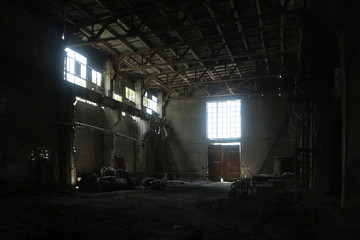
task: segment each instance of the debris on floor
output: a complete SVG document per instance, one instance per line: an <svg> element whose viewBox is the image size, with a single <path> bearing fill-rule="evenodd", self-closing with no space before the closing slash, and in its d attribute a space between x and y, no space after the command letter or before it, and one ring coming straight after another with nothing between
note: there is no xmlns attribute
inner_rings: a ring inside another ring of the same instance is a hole
<svg viewBox="0 0 360 240"><path fill-rule="evenodd" d="M228 196L231 197L247 195L251 193L253 193L253 183L251 179L243 178L237 180L230 185L230 190Z"/></svg>
<svg viewBox="0 0 360 240"><path fill-rule="evenodd" d="M79 181L78 186L80 191L89 192L104 192L120 190L128 190L134 188L134 180L129 175L127 170L121 169L116 170L110 167L104 167L100 170L101 178L96 173L88 174L84 174Z"/></svg>
<svg viewBox="0 0 360 240"><path fill-rule="evenodd" d="M84 174L80 179L78 186L79 190L85 192L89 192L93 193L100 192L105 192L121 190L126 190L142 188L148 190L160 190L164 188L167 184L173 185L186 184L191 184L185 181L177 180L173 180L157 179L150 177L145 177L139 180L136 178L130 176L128 170L120 168L116 170L110 167L106 166L100 170L100 177L95 173L88 174Z"/></svg>
<svg viewBox="0 0 360 240"><path fill-rule="evenodd" d="M165 179L157 179L148 177L144 177L146 178L143 178L142 183L145 188L145 189L150 190L160 190L167 185Z"/></svg>
<svg viewBox="0 0 360 240"><path fill-rule="evenodd" d="M222 183L201 181L183 185L180 181L173 181L177 184L169 184L160 191L119 191L94 193L90 194L74 191L72 196L52 195L30 195L22 194L4 198L0 198L0 204L7 207L1 209L0 220L0 239L63 239L70 238L95 240L99 239L108 240L121 238L125 240L140 239L146 240L157 239L169 239L176 240L193 239L216 240L220 239L233 240L243 239L260 240L278 239L291 240L329 239L334 240L342 239L357 240L360 233L358 226L360 215L350 211L340 210L338 202L332 202L325 199L320 202L313 201L309 195L301 198L302 189L288 186L288 184L269 183L268 179L264 182L255 182L256 191L252 194L245 195L240 197L227 197L231 183L227 182ZM95 186L108 188L115 176L100 176L88 174L89 182L102 182ZM148 177L143 179L145 185L150 186L155 183L168 181ZM292 204L288 204L284 201L278 199L286 199L286 192L290 190L294 192ZM285 187L285 191L279 195L271 193L279 188Z"/></svg>

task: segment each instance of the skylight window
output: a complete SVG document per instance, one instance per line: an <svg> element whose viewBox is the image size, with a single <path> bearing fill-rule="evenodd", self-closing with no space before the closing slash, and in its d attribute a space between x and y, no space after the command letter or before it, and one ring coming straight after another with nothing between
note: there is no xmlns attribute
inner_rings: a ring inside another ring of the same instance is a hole
<svg viewBox="0 0 360 240"><path fill-rule="evenodd" d="M218 139L241 138L241 100L232 100L234 101L212 102L207 102L207 137L210 139Z"/></svg>

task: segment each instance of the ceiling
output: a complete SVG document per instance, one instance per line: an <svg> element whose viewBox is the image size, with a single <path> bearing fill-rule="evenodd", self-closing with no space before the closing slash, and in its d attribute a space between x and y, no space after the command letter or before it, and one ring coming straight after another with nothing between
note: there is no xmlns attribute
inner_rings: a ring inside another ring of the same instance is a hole
<svg viewBox="0 0 360 240"><path fill-rule="evenodd" d="M64 28L69 48L92 47L113 57L117 73L124 72L132 76L143 78L145 89L163 89L166 93L184 96L192 96L195 92L210 96L234 95L286 89L291 89L294 77L297 73L301 49L303 26L303 9L301 0L157 0L107 0L39 1L34 5L45 14L61 21L65 20Z"/></svg>

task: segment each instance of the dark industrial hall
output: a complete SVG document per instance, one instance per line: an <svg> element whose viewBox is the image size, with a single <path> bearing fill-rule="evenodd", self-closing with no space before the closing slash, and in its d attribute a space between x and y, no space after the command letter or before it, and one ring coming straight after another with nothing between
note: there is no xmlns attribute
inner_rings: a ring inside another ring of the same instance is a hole
<svg viewBox="0 0 360 240"><path fill-rule="evenodd" d="M360 93L360 36L356 24L358 14L355 1L324 0L15 0L0 0L1 57L0 74L0 239L129 239L220 240L250 239L257 240L358 239L360 235Z"/></svg>

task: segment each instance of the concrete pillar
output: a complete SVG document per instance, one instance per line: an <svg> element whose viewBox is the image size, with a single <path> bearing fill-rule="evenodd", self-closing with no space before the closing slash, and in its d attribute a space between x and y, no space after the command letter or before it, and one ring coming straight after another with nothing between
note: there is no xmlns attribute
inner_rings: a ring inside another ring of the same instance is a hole
<svg viewBox="0 0 360 240"><path fill-rule="evenodd" d="M163 103L164 105L163 97L163 93L162 91L158 91L157 97L158 99L158 113L160 118L162 118L163 114L162 109L163 111Z"/></svg>
<svg viewBox="0 0 360 240"><path fill-rule="evenodd" d="M114 74L114 70L112 66L112 61L109 59L108 58L105 62L104 70L105 69L103 80L104 82L104 95L110 97L112 97L112 86L111 79L113 78Z"/></svg>
<svg viewBox="0 0 360 240"><path fill-rule="evenodd" d="M114 70L112 65L112 61L108 58L105 62L104 69L105 70L103 79L104 83L104 95L108 97L113 97L112 94L113 91L112 80L114 76ZM111 162L111 160L114 156L114 148L113 150L114 142L113 144L114 139L113 136L104 134L106 135L103 135L103 152L102 157L103 155L103 161L104 165L109 166L110 166ZM117 110L110 109L105 107L103 115L102 126L103 128L111 130L115 122L114 121L114 113L115 115Z"/></svg>
<svg viewBox="0 0 360 240"><path fill-rule="evenodd" d="M142 79L138 79L136 82L135 91L135 100L136 108L141 110L142 108Z"/></svg>

